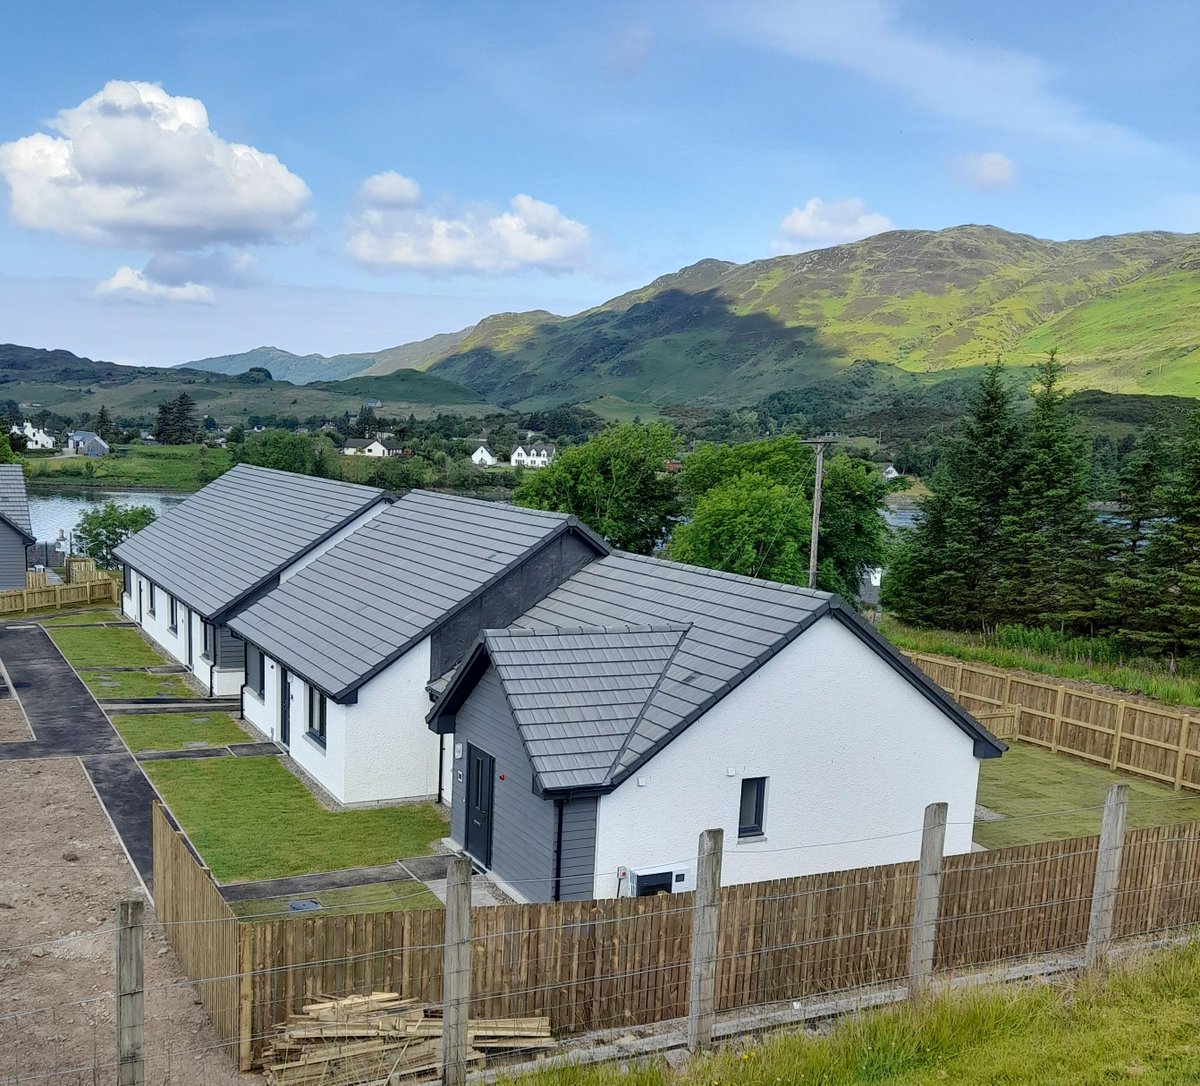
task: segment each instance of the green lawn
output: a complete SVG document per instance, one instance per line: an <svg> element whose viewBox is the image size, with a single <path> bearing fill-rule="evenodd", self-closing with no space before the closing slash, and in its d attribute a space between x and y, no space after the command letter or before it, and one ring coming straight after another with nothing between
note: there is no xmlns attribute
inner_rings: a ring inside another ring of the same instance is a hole
<svg viewBox="0 0 1200 1086"><path fill-rule="evenodd" d="M99 606L83 609L76 613L60 614L54 611L48 612L45 617L39 619L40 624L48 628L52 628L60 626L73 626L110 621L120 621L122 617L118 610L110 606Z"/></svg>
<svg viewBox="0 0 1200 1086"><path fill-rule="evenodd" d="M144 672L102 671L81 671L80 676L99 700L148 697L199 698L199 694L178 675L155 675Z"/></svg>
<svg viewBox="0 0 1200 1086"><path fill-rule="evenodd" d="M1168 787L1124 773L1112 773L1100 766L1023 743L1013 743L1003 757L981 761L977 802L1008 817L1001 821L976 823L974 841L988 848L1098 834L1102 806L1109 787L1116 782L1128 784L1130 792L1127 821L1128 829L1196 820L1200 820L1200 796L1189 792L1176 793Z"/></svg>
<svg viewBox="0 0 1200 1086"><path fill-rule="evenodd" d="M129 446L124 456L30 458L29 479L35 485L40 482L62 486L149 487L195 491L229 467L231 460L228 450L206 448L196 444L180 446Z"/></svg>
<svg viewBox="0 0 1200 1086"><path fill-rule="evenodd" d="M321 904L321 912L375 912L407 910L441 909L443 905L422 883L407 880L322 891L312 894L300 894L230 903L231 910L240 917L254 917L315 915L295 913L288 909L287 903L292 900L316 900Z"/></svg>
<svg viewBox="0 0 1200 1086"><path fill-rule="evenodd" d="M1200 1046L1195 1025L1200 998L1200 944L1152 954L1135 965L1114 969L1104 980L1094 974L1070 984L999 987L963 991L844 1018L823 1035L811 1035L799 1028L777 1033L758 1043L746 1040L676 1071L660 1059L641 1065L545 1069L510 1081L519 1086L857 1086L1096 1086L1130 1081L1146 1086L1182 1086L1200 1083Z"/></svg>
<svg viewBox="0 0 1200 1086"><path fill-rule="evenodd" d="M426 804L332 812L326 811L300 782L273 757L233 758L149 762L143 767L208 864L220 881L245 881L387 863L399 858L430 853L432 844L447 833L446 822L433 806Z"/></svg>
<svg viewBox="0 0 1200 1086"><path fill-rule="evenodd" d="M76 667L114 666L118 667L137 666L146 667L162 665L168 661L155 650L134 627L91 627L75 628L55 626L50 629L51 637L69 662Z"/></svg>
<svg viewBox="0 0 1200 1086"><path fill-rule="evenodd" d="M220 712L187 713L128 714L111 716L113 724L133 752L178 750L200 745L215 746L253 741L251 737L238 726L231 714Z"/></svg>

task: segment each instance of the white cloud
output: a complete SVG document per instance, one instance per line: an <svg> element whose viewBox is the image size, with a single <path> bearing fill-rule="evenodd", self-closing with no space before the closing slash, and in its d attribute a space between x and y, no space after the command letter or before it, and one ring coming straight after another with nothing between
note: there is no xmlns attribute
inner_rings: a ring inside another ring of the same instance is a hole
<svg viewBox="0 0 1200 1086"><path fill-rule="evenodd" d="M955 174L966 184L981 191L993 191L1012 187L1016 181L1016 166L1012 159L999 151L965 154L954 162Z"/></svg>
<svg viewBox="0 0 1200 1086"><path fill-rule="evenodd" d="M273 155L244 144L225 141L210 128L206 109L200 100L169 95L160 86L142 82L113 81L78 106L61 111L47 126L58 134L37 133L0 145L0 174L10 187L12 217L23 226L46 230L95 245L164 251L197 250L220 244L256 244L284 240L297 234L308 223L309 187Z"/></svg>
<svg viewBox="0 0 1200 1086"><path fill-rule="evenodd" d="M128 266L121 266L112 276L96 285L94 292L104 300L146 303L177 302L211 304L214 299L212 290L208 286L194 282L173 285L157 282L136 269Z"/></svg>
<svg viewBox="0 0 1200 1086"><path fill-rule="evenodd" d="M419 195L417 184L399 175L382 174L367 180L360 192L365 205L349 222L346 251L356 262L377 271L409 269L431 274L464 273L503 274L529 269L557 272L581 270L587 263L590 251L590 233L586 225L567 218L556 206L522 194L512 197L507 211L497 213L478 207L447 213L427 209L418 203L398 204L406 183Z"/></svg>
<svg viewBox="0 0 1200 1086"><path fill-rule="evenodd" d="M380 208L404 208L418 205L421 200L421 189L417 182L392 170L369 177L361 184L360 196L364 204Z"/></svg>
<svg viewBox="0 0 1200 1086"><path fill-rule="evenodd" d="M889 87L936 114L971 125L1030 136L1061 146L1108 155L1162 153L1164 147L1120 125L1092 117L1082 105L1054 90L1055 70L1038 57L962 38L924 32L902 25L898 0L844 0L834 5L821 0L759 0L755 4L714 5L715 18L724 31L759 45L808 60L833 64Z"/></svg>
<svg viewBox="0 0 1200 1086"><path fill-rule="evenodd" d="M793 252L853 241L895 228L895 224L887 217L877 212L869 211L861 198L855 197L827 204L821 197L810 197L802 208L794 207L781 221L773 247L776 253Z"/></svg>

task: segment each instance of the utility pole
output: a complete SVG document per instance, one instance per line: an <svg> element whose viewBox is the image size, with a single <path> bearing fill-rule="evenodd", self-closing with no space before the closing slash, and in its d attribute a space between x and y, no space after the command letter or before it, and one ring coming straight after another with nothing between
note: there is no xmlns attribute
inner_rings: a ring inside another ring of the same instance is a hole
<svg viewBox="0 0 1200 1086"><path fill-rule="evenodd" d="M823 466L825 449L834 441L833 435L826 435L820 438L804 440L803 443L814 447L815 455L815 469L810 548L810 555L808 577L808 586L811 590L816 587L818 554L818 544L823 482Z"/></svg>

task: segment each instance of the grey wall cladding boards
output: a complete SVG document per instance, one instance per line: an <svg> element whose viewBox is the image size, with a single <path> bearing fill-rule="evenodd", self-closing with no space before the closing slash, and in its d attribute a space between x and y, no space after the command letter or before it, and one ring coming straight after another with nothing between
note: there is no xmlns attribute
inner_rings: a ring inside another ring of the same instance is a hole
<svg viewBox="0 0 1200 1086"><path fill-rule="evenodd" d="M24 589L26 585L26 547L25 540L13 526L4 522L0 522L0 589Z"/></svg>
<svg viewBox="0 0 1200 1086"><path fill-rule="evenodd" d="M530 556L526 561L489 587L478 598L438 629L432 636L430 678L435 679L445 674L459 663L477 640L482 630L507 627L528 609L555 589L584 565L597 558L596 551L589 543L572 533L564 533Z"/></svg>

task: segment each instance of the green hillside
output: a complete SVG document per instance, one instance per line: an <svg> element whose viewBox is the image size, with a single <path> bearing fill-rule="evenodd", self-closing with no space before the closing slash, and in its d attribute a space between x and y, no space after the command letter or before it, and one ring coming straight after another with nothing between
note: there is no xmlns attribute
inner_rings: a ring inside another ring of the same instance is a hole
<svg viewBox="0 0 1200 1086"><path fill-rule="evenodd" d="M160 403L186 391L196 402L200 412L210 414L224 425L245 421L252 415L295 416L357 414L366 395L383 400L382 414L427 416L449 408L464 414L477 414L487 408L478 393L435 376L413 372L382 379L374 391L363 392L359 382L297 385L277 380L266 381L253 374L229 375L200 372L185 368L129 367L75 356L67 351L52 351L7 344L0 345L0 400L14 400L25 413L34 414L40 407L70 417L84 411L95 413L102 404L118 417L152 420Z"/></svg>
<svg viewBox="0 0 1200 1086"><path fill-rule="evenodd" d="M357 354L328 357L319 354L299 355L274 347L263 346L238 354L212 357L187 363L188 369L232 375L241 374L253 368L266 368L276 380L300 384L321 380L332 381L360 373L374 362L369 355Z"/></svg>
<svg viewBox="0 0 1200 1086"><path fill-rule="evenodd" d="M894 231L848 245L739 265L708 259L572 318L508 314L499 330L477 325L454 353L429 367L502 403L531 407L610 396L631 404L750 403L774 391L833 380L856 360L870 360L939 380L1001 354L1014 365L1024 366L1056 342L1072 365L1072 384L1114 391L1197 394L1196 378L1189 374L1188 355L1200 342L1200 237L1151 232L1071 242L1049 242L988 227L966 226L940 231Z"/></svg>

